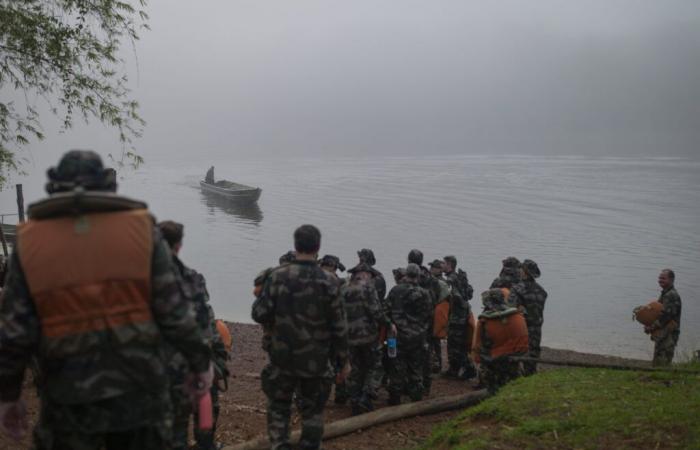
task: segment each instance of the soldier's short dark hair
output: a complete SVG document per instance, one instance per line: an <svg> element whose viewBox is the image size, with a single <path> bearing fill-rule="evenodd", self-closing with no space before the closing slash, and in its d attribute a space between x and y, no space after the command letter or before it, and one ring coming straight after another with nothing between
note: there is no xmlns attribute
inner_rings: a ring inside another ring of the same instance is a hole
<svg viewBox="0 0 700 450"><path fill-rule="evenodd" d="M671 280L671 281L675 281L675 273L672 269L668 268L666 268L661 271L662 273L666 273Z"/></svg>
<svg viewBox="0 0 700 450"><path fill-rule="evenodd" d="M420 250L416 249L413 249L409 252L408 257L408 262L416 264L420 266L423 262L423 254Z"/></svg>
<svg viewBox="0 0 700 450"><path fill-rule="evenodd" d="M175 222L169 220L158 223L158 227L167 243L172 249L176 245L182 241L184 233L184 226L180 223Z"/></svg>
<svg viewBox="0 0 700 450"><path fill-rule="evenodd" d="M316 227L309 224L305 224L296 229L294 233L294 244L297 252L309 254L317 253L320 248L321 236L320 230Z"/></svg>
<svg viewBox="0 0 700 450"><path fill-rule="evenodd" d="M443 258L446 263L450 264L453 269L456 268L457 264L457 260L455 256L451 255L448 255Z"/></svg>

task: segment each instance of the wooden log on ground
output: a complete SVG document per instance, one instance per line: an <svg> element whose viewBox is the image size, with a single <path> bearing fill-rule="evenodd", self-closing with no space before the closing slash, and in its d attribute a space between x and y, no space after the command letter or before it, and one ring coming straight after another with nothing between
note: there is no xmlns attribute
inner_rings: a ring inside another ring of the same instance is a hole
<svg viewBox="0 0 700 450"><path fill-rule="evenodd" d="M650 367L630 365L607 364L599 363L591 363L571 361L566 361L526 357L517 357L513 356L508 359L518 362L534 362L540 364L547 365L571 367L589 368L619 370L625 370L651 372L671 372L689 374L700 374L700 371L691 369L677 368L671 365L663 367Z"/></svg>
<svg viewBox="0 0 700 450"><path fill-rule="evenodd" d="M326 440L345 435L363 429L389 422L421 415L426 415L463 408L477 404L489 396L486 390L478 390L469 393L445 397L441 397L379 409L372 412L336 421L325 425L323 439ZM269 449L270 445L266 436L231 446L226 446L223 450L260 450ZM291 433L290 442L293 446L298 442L300 435L300 430Z"/></svg>

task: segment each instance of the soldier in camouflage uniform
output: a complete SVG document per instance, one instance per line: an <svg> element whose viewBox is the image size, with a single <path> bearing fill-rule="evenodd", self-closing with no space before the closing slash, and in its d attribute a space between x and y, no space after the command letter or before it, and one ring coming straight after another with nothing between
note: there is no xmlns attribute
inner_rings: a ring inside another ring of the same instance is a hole
<svg viewBox="0 0 700 450"><path fill-rule="evenodd" d="M371 273L374 280L378 296L380 301L384 300L386 293L386 282L381 272L373 267L376 263L376 260L373 251L365 248L357 252L359 259L358 265L353 268L348 269L348 273L352 274L360 264L364 264L370 267Z"/></svg>
<svg viewBox="0 0 700 450"><path fill-rule="evenodd" d="M449 286L443 276L443 261L438 259L437 259L429 263L430 269L430 273L437 283L439 291L436 297L436 305L437 304L443 301L449 301ZM441 373L443 364L442 357L442 339L431 335L429 335L429 345L431 346L432 364L432 373Z"/></svg>
<svg viewBox="0 0 700 450"><path fill-rule="evenodd" d="M343 273L346 269L337 256L328 254L319 260L319 266L338 280L341 287L345 285L346 281L344 278L340 278L337 273L339 269ZM334 384L334 402L337 404L346 404L349 395L345 381L340 381L336 378ZM337 360L334 366L336 376L343 368L343 367Z"/></svg>
<svg viewBox="0 0 700 450"><path fill-rule="evenodd" d="M490 287L491 289L496 288L504 288L511 289L512 287L520 282L520 261L516 258L511 256L502 260L502 268L497 278L492 283Z"/></svg>
<svg viewBox="0 0 700 450"><path fill-rule="evenodd" d="M509 356L526 356L528 349L528 342L527 335L516 335L510 334L505 341L500 343L503 348L496 348L496 343L491 335L491 327L501 327L501 322L516 319L515 315L520 315L519 320L523 321L521 312L516 308L507 306L503 293L500 288L494 288L486 291L481 294L482 301L484 308L480 315L476 333L479 333L476 339L478 346L473 349L475 358L480 364L480 375L481 381L491 393L495 393L499 388L520 375L518 362L508 360Z"/></svg>
<svg viewBox="0 0 700 450"><path fill-rule="evenodd" d="M181 292L193 305L196 318L204 339L211 348L215 372L215 381L210 390L213 408L214 427L210 430L200 430L195 425L194 430L195 438L201 450L213 450L216 424L220 410L218 382L224 382L229 374L226 364L228 353L216 328L215 316L209 301L209 296L203 275L185 265L179 258L179 253L182 246L184 225L173 221L159 222L158 227L171 250ZM182 354L172 349L168 358L168 369L171 382L171 398L174 410L173 433L173 450L189 449L188 438L189 418L194 413L196 425L199 411L193 409L191 400L187 394L186 383L188 373L187 362Z"/></svg>
<svg viewBox="0 0 700 450"><path fill-rule="evenodd" d="M429 269L422 265L423 261L423 253L417 249L412 249L408 255L408 263L416 264L420 270L418 285L428 292L431 302L431 312L429 320L429 327L426 336L426 344L425 354L426 358L424 364L423 374L424 396L428 396L430 392L432 384L432 370L433 360L435 359L432 342L434 315L434 310L440 295L440 286L438 282L432 275Z"/></svg>
<svg viewBox="0 0 700 450"><path fill-rule="evenodd" d="M25 411L20 397L24 374L31 358L36 357L42 377L40 381L41 412L34 436L36 449L169 449L172 420L166 365L162 358L165 339L186 357L190 372L197 374L188 385L190 395L197 399L210 389L213 373L210 364L210 349L203 339L190 302L180 294L170 252L143 203L115 196L116 182L103 168L99 155L88 151L70 151L62 158L57 168L49 170L48 198L29 207L30 220L21 226L7 276L6 288L0 304L0 427L14 438L21 438L26 425Z"/></svg>
<svg viewBox="0 0 700 450"><path fill-rule="evenodd" d="M658 283L662 290L658 300L663 306L660 317L651 325L645 328L645 332L652 334L652 339L655 343L653 360L652 362L654 366L662 366L671 364L680 333L681 303L681 299L674 286L675 278L675 274L673 270L669 269L663 269L659 275L658 279Z"/></svg>
<svg viewBox="0 0 700 450"><path fill-rule="evenodd" d="M471 311L469 302L473 295L473 289L469 283L465 272L457 269L457 262L455 256L449 255L444 257L444 272L451 291L447 346L449 368L444 375L448 377L465 379L470 379L476 376L476 370L467 349L468 335L468 324Z"/></svg>
<svg viewBox="0 0 700 450"><path fill-rule="evenodd" d="M268 399L268 434L272 450L291 449L289 441L289 427L292 400L295 390L300 398L296 406L301 407L302 429L299 447L303 449L319 449L323 433L323 411L330 392L333 374L332 362L339 360L345 367L338 377L343 379L351 369L348 360L347 325L339 294L338 280L319 268L316 260L321 238L319 230L311 225L302 225L293 233L297 255L295 260L272 270L267 277L260 295L253 304L252 319L270 331L269 357L271 362L261 372L262 388Z"/></svg>
<svg viewBox="0 0 700 450"><path fill-rule="evenodd" d="M529 357L535 358L539 358L541 351L540 345L542 332L543 313L548 293L534 280L540 276L540 270L535 262L529 259L525 259L521 265L521 281L511 289L508 303L517 307L525 313L527 323L529 340ZM525 375L530 375L536 373L537 369L537 363L531 362L527 362L523 364Z"/></svg>
<svg viewBox="0 0 700 450"><path fill-rule="evenodd" d="M409 264L406 269L406 273L400 284L393 287L387 298L390 309L390 320L397 328L397 356L393 359L389 376L389 405L396 405L401 403L401 394L406 393L412 401L420 401L424 395L423 374L425 359L427 333L432 310L432 304L429 293L418 285L420 270L416 264Z"/></svg>
<svg viewBox="0 0 700 450"><path fill-rule="evenodd" d="M372 395L377 390L375 373L381 369L382 359L381 347L379 343L379 327L384 326L396 330L389 320L379 301L372 278L370 267L359 265L348 282L341 289L341 296L347 319L349 352L352 369L347 381L348 389L351 401L353 415L359 414L373 410Z"/></svg>

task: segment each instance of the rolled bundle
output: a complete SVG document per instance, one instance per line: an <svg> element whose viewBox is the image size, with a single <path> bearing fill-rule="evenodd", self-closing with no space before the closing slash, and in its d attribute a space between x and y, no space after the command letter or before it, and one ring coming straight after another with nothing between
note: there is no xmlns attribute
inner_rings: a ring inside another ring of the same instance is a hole
<svg viewBox="0 0 700 450"><path fill-rule="evenodd" d="M663 305L656 300L652 300L651 302L646 305L639 306L633 310L633 319L646 326L650 326L659 318L661 314L663 309Z"/></svg>

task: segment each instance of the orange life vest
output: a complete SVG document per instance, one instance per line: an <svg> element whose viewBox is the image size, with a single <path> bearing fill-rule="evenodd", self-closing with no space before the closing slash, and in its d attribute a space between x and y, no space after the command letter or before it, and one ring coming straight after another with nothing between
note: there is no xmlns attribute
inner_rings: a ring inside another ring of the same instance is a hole
<svg viewBox="0 0 700 450"><path fill-rule="evenodd" d="M449 317L450 305L448 301L444 301L436 305L434 309L433 336L436 338L442 339L446 338L448 333Z"/></svg>
<svg viewBox="0 0 700 450"><path fill-rule="evenodd" d="M231 334L227 325L221 320L216 320L216 328L226 348L229 353L232 351L232 347L233 343Z"/></svg>
<svg viewBox="0 0 700 450"><path fill-rule="evenodd" d="M48 341L74 337L83 334L135 324L151 323L150 294L151 263L153 248L153 219L144 208L126 211L69 216L43 220L30 220L18 227L18 248L20 260L41 324L43 337ZM157 327L148 327L152 339L158 339Z"/></svg>
<svg viewBox="0 0 700 450"><path fill-rule="evenodd" d="M474 359L479 363L482 343L482 335L484 334L494 343L488 354L493 358L506 355L528 352L528 336L527 327L524 315L520 312L515 313L504 317L492 318L480 317L478 321L472 352Z"/></svg>

